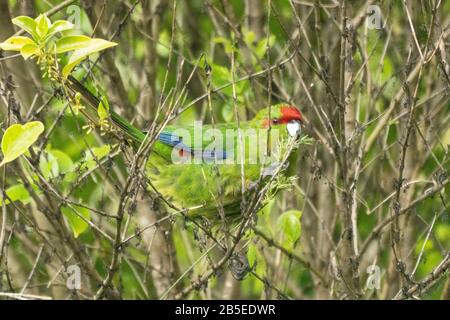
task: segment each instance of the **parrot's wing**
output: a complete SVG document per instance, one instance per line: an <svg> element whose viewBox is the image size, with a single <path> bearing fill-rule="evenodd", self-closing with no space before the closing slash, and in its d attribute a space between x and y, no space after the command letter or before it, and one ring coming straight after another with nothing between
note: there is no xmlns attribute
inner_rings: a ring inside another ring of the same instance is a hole
<svg viewBox="0 0 450 320"><path fill-rule="evenodd" d="M202 141L201 147L194 147L195 143L191 141L185 143L186 139L172 131L163 131L158 137L158 141L177 150L181 156L188 155L195 157L201 157L204 161L219 160L223 160L227 159L227 152L222 149L208 149Z"/></svg>

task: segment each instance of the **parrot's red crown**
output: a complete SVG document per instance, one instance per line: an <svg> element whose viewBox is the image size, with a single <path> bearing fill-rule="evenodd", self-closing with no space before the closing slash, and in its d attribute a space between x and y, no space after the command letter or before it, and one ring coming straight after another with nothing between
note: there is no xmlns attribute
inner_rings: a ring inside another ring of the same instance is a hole
<svg viewBox="0 0 450 320"><path fill-rule="evenodd" d="M281 107L281 111L282 117L281 115L280 122L283 123L287 123L293 120L297 120L301 122L304 122L303 116L299 110L294 106L288 105Z"/></svg>
<svg viewBox="0 0 450 320"><path fill-rule="evenodd" d="M274 115L270 120L270 122L268 118L263 118L262 126L266 129L269 125L285 125L292 121L299 121L300 123L304 123L304 119L302 113L295 106L289 105L282 105L277 107L277 111Z"/></svg>

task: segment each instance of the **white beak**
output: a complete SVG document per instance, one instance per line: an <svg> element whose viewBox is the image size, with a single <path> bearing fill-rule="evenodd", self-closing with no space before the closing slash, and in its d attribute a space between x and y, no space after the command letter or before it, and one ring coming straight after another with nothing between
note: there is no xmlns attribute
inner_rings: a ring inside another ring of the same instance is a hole
<svg viewBox="0 0 450 320"><path fill-rule="evenodd" d="M289 121L291 122L287 123L287 128L288 132L291 137L296 137L300 135L301 127L300 123L301 122L293 120L295 121Z"/></svg>

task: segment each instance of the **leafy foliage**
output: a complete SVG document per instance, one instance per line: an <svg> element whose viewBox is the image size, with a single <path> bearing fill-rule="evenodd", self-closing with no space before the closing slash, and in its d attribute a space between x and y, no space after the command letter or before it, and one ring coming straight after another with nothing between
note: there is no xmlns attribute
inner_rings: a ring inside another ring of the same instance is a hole
<svg viewBox="0 0 450 320"><path fill-rule="evenodd" d="M26 152L31 145L35 142L44 130L44 126L41 122L37 121L33 121L25 124L26 125L15 124L9 127L5 132L2 138L1 144L1 148L4 156L0 166L5 164L14 160Z"/></svg>
<svg viewBox="0 0 450 320"><path fill-rule="evenodd" d="M33 37L31 38L20 36L12 36L0 44L0 48L7 51L19 51L25 60L31 57L37 57L40 59L44 59L53 54L59 54L73 51L67 63L62 70L62 75L65 79L79 63L91 55L98 52L117 45L118 44L102 39L97 39L82 35L65 35L58 37L58 35L66 31L74 29L74 25L68 21L62 20L57 20L53 24L46 15L41 14L35 19L25 16L20 16L13 19L12 22Z"/></svg>
<svg viewBox="0 0 450 320"><path fill-rule="evenodd" d="M26 155L28 160L2 166L0 232L5 240L0 245L0 286L2 292L21 291L46 296L84 298L235 298L366 299L417 298L448 299L449 221L449 80L448 51L450 2L359 2L325 3L301 1L271 1L271 8L259 1L150 1L132 2L113 0L105 2L74 1L72 6L53 11L58 1L36 1L29 5L39 17L17 16L8 27L9 16L29 13L23 1L9 1L0 16L6 27L0 31L2 53L0 60L3 74L0 84L0 116L5 147L2 165ZM190 220L183 208L174 208L153 189L143 171L144 160L152 150L152 137L165 125L191 125L196 119L211 124L245 121L267 105L284 102L300 107L308 124L303 129L311 139L302 140L300 160L287 166L299 179L275 178L272 184L286 188L276 194L271 187L263 198L264 208L236 221L227 217L214 225L208 219ZM148 133L148 142L137 155L135 144L115 130L109 121L115 111ZM46 137L38 147L39 128L11 135L7 123L27 124L37 120L45 124ZM68 290L64 285L68 275L62 266L75 265L82 267L82 290ZM68 86L73 75L97 98L92 109L82 94ZM367 5L379 5L383 20L380 29L370 27ZM374 266L380 269L380 290L366 287L372 275L365 271ZM42 245L43 256L34 261ZM22 32L13 34L14 25ZM36 63L42 72L31 67Z"/></svg>

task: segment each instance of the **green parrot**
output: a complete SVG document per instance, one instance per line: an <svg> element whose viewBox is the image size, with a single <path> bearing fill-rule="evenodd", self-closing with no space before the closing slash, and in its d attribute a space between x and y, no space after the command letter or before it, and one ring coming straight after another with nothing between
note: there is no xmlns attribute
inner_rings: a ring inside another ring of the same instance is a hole
<svg viewBox="0 0 450 320"><path fill-rule="evenodd" d="M166 125L153 144L146 166L146 173L150 183L158 193L179 209L189 209L187 214L191 217L200 216L210 218L241 214L241 203L247 192L270 177L278 167L284 165L283 172L293 171L286 166L294 167L298 151L291 151L286 162L281 162L288 143L298 141L304 119L301 113L296 107L282 103L261 110L249 121L241 122L239 127L234 123L223 123L212 125L202 125L199 121L190 126L178 126ZM113 111L110 112L111 121L135 142L136 149L144 140L147 135ZM98 106L100 100L74 78L70 77L69 87L81 93L91 106Z"/></svg>

